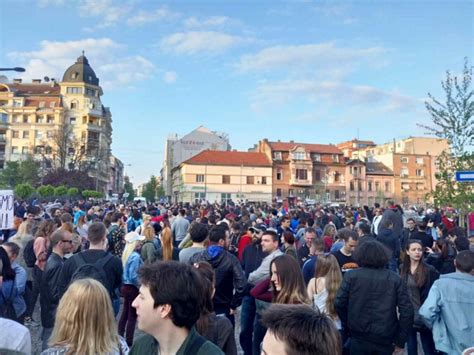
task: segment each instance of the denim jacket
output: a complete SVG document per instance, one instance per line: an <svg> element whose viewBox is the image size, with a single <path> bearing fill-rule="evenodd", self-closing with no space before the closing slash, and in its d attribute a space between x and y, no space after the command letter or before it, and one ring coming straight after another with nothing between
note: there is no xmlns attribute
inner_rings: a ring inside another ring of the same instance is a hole
<svg viewBox="0 0 474 355"><path fill-rule="evenodd" d="M140 287L139 283L139 279L138 272L140 268L143 264L143 261L140 256L139 252L134 251L129 257L126 263L123 274L123 284L133 285L138 288Z"/></svg>
<svg viewBox="0 0 474 355"><path fill-rule="evenodd" d="M12 280L3 281L2 288L1 286L0 291L4 297L0 297L0 306L2 306L4 302L4 299L10 299L11 296L13 300L12 304L16 314L18 318L23 315L26 310L26 304L23 298L23 295L20 294L16 285L16 281Z"/></svg>
<svg viewBox="0 0 474 355"><path fill-rule="evenodd" d="M458 272L443 275L435 282L431 288L427 298L420 309L419 313L433 332L433 336L437 350L450 354L461 354L463 350L474 345L474 319L473 315L474 305L474 276L466 273Z"/></svg>

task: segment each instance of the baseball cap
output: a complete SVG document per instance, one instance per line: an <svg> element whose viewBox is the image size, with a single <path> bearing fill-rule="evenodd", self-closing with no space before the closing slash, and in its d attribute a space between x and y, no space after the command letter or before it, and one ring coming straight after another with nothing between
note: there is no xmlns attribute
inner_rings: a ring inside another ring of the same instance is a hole
<svg viewBox="0 0 474 355"><path fill-rule="evenodd" d="M249 228L250 231L261 232L265 232L267 229L266 225L262 223L263 224L256 224L256 225Z"/></svg>
<svg viewBox="0 0 474 355"><path fill-rule="evenodd" d="M145 240L145 236L143 235L141 235L134 231L127 233L124 238L127 243L132 243L136 241L141 241Z"/></svg>

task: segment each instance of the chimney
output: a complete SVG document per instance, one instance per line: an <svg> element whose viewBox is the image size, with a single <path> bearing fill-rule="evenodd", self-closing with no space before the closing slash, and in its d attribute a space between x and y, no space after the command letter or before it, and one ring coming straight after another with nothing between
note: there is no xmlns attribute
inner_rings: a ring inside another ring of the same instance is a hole
<svg viewBox="0 0 474 355"><path fill-rule="evenodd" d="M33 79L32 82L34 84L41 84L41 79Z"/></svg>
<svg viewBox="0 0 474 355"><path fill-rule="evenodd" d="M22 79L16 78L18 79L13 79L13 83L20 84L22 83Z"/></svg>

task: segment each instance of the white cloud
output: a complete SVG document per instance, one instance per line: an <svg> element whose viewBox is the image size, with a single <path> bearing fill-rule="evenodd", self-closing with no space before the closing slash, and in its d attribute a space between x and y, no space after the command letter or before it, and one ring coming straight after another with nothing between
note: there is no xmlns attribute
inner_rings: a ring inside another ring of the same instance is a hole
<svg viewBox="0 0 474 355"><path fill-rule="evenodd" d="M324 82L302 79L300 80L286 80L278 82L268 83L263 83L258 86L252 98L252 107L256 110L261 110L265 107L275 107L298 99L302 99L307 101L335 105L338 107L350 107L356 105L367 106L371 107L376 106L381 109L387 111L413 111L422 106L423 101L399 93L394 91L392 92L365 85L352 85L341 82L330 81Z"/></svg>
<svg viewBox="0 0 474 355"><path fill-rule="evenodd" d="M111 0L82 0L78 7L79 15L82 17L98 17L99 21L98 28L102 28L109 27L114 25L126 15L130 13L131 7L128 3L116 3Z"/></svg>
<svg viewBox="0 0 474 355"><path fill-rule="evenodd" d="M173 71L166 71L164 74L164 79L165 83L171 84L176 82L177 78L177 73Z"/></svg>
<svg viewBox="0 0 474 355"><path fill-rule="evenodd" d="M8 57L27 69L21 77L25 79L43 78L45 76L53 77L60 82L66 69L75 62L76 58L81 55L82 50L84 50L91 66L95 71L100 80L100 85L107 89L132 85L138 81L146 80L152 75L155 70L155 65L143 57L139 56L121 56L124 46L108 38L94 39L90 38L84 40L61 42L44 41L40 42L40 49L36 51L26 52L14 52L8 53Z"/></svg>
<svg viewBox="0 0 474 355"><path fill-rule="evenodd" d="M184 25L189 28L194 27L204 27L221 26L229 22L231 18L224 16L213 16L211 17L206 18L202 19L199 19L195 17L190 17L184 20Z"/></svg>
<svg viewBox="0 0 474 355"><path fill-rule="evenodd" d="M168 7L162 6L152 11L140 11L136 14L132 16L127 20L127 24L131 26L140 26L149 23L161 21L166 20L172 20L180 16L180 14L176 12L171 11Z"/></svg>
<svg viewBox="0 0 474 355"><path fill-rule="evenodd" d="M294 67L297 62L299 68L302 66L311 66L316 69L320 68L321 66L335 68L347 65L352 65L355 61L376 59L383 54L388 53L388 49L381 47L357 48L349 48L339 47L333 42L302 45L277 46L266 48L255 54L247 55L242 56L236 67L243 72L250 71L254 71L269 70L284 67Z"/></svg>
<svg viewBox="0 0 474 355"><path fill-rule="evenodd" d="M200 52L215 53L222 52L232 47L245 42L249 40L242 37L230 35L225 33L213 31L191 31L189 32L185 32L175 33L162 39L161 42L163 49L174 52L178 54L195 54Z"/></svg>

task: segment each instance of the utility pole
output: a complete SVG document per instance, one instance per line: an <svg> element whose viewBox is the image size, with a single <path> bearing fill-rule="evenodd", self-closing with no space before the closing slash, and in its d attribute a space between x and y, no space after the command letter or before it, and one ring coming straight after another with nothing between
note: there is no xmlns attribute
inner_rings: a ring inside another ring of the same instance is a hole
<svg viewBox="0 0 474 355"><path fill-rule="evenodd" d="M361 175L360 162L359 140L359 128L357 128L357 152L358 150L357 159L357 173L356 180L357 184L356 188L357 196L357 207L360 207L360 188L362 184L360 180Z"/></svg>

